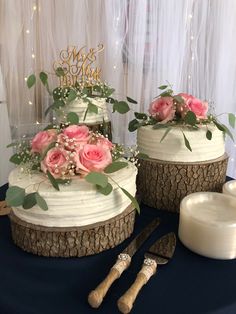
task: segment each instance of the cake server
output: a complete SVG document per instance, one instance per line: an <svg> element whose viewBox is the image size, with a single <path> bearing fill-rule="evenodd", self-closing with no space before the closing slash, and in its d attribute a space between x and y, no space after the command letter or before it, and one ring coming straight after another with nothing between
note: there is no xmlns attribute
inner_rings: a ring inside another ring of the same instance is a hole
<svg viewBox="0 0 236 314"><path fill-rule="evenodd" d="M118 300L117 304L120 311L125 314L130 312L133 306L133 304L139 292L143 286L147 283L151 276L156 273L157 265L162 265L167 264L173 255L176 245L176 237L173 232L165 235L155 242L144 255L145 257L144 262L142 268L137 275L135 282L131 286L122 297Z"/></svg>
<svg viewBox="0 0 236 314"><path fill-rule="evenodd" d="M132 257L151 234L160 223L160 219L156 218L144 228L118 256L116 263L112 267L106 278L97 286L95 290L91 291L88 297L88 301L90 305L94 308L98 308L101 304L107 292L111 286L114 281L119 278L124 271L128 268L131 262Z"/></svg>

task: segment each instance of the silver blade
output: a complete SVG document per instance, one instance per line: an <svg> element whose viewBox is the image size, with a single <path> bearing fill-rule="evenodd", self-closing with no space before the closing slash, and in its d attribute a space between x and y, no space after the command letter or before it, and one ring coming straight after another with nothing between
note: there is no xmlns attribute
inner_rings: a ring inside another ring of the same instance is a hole
<svg viewBox="0 0 236 314"><path fill-rule="evenodd" d="M157 263L158 264L166 264L172 257L174 253L176 245L176 238L175 234L172 232L165 235L159 239L149 248L148 252L145 253L145 258L149 258L154 259Z"/></svg>
<svg viewBox="0 0 236 314"><path fill-rule="evenodd" d="M132 257L141 246L155 229L160 223L160 219L158 218L156 218L143 229L131 242L123 251L122 253L129 254L130 257Z"/></svg>

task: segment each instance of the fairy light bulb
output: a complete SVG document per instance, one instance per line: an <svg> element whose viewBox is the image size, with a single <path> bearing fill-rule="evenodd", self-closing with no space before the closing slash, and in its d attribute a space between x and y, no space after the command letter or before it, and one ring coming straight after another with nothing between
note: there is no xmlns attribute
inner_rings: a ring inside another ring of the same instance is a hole
<svg viewBox="0 0 236 314"><path fill-rule="evenodd" d="M26 34L30 34L30 30L28 28L26 31Z"/></svg>
<svg viewBox="0 0 236 314"><path fill-rule="evenodd" d="M30 101L28 102L30 106L31 105L34 104Z"/></svg>
<svg viewBox="0 0 236 314"><path fill-rule="evenodd" d="M33 54L31 55L33 59L35 58L35 54Z"/></svg>
<svg viewBox="0 0 236 314"><path fill-rule="evenodd" d="M35 11L37 10L37 6L35 4L33 7L34 12Z"/></svg>
<svg viewBox="0 0 236 314"><path fill-rule="evenodd" d="M188 17L190 18L188 19L190 19L194 18L193 17L192 13L191 15L190 13Z"/></svg>
<svg viewBox="0 0 236 314"><path fill-rule="evenodd" d="M24 80L27 81L27 77L25 77Z"/></svg>
<svg viewBox="0 0 236 314"><path fill-rule="evenodd" d="M116 69L117 68L115 64L113 67L113 69Z"/></svg>

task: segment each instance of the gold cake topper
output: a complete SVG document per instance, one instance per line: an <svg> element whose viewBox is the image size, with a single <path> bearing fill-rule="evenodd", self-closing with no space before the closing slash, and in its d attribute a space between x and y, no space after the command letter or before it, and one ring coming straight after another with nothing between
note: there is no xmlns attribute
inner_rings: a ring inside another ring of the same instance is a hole
<svg viewBox="0 0 236 314"><path fill-rule="evenodd" d="M84 46L78 50L76 46L68 46L66 50L61 50L59 57L61 59L53 63L53 67L55 71L59 68L62 68L64 72L64 76L60 76L60 86L72 86L76 84L76 82L81 82L91 86L97 84L100 80L101 73L101 69L94 65L97 58L97 54L104 50L104 44L100 44L95 48L91 48L86 52L86 46Z"/></svg>

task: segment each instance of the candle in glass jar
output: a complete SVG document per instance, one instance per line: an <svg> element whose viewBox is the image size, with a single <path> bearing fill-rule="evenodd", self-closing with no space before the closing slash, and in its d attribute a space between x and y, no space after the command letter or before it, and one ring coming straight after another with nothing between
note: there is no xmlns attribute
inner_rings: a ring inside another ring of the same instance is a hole
<svg viewBox="0 0 236 314"><path fill-rule="evenodd" d="M212 258L221 259L231 259L236 258L236 198L225 194L210 192L198 192L186 196L182 201L180 205L179 237L182 243L191 250L201 255Z"/></svg>

